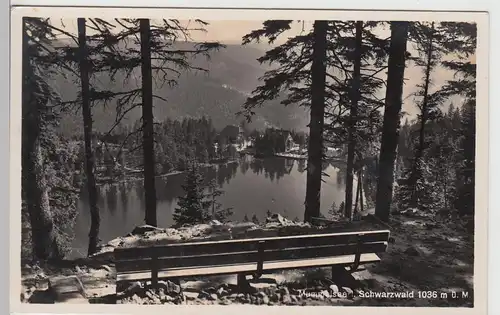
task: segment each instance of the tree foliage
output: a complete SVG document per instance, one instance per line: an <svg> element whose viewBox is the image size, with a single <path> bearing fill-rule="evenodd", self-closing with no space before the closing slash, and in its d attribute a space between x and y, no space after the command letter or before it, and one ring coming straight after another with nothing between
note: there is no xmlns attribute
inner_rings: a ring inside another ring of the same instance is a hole
<svg viewBox="0 0 500 315"><path fill-rule="evenodd" d="M191 163L188 168L185 182L182 187L186 195L179 197L178 205L174 213L174 220L178 226L186 225L191 225L205 223L211 220L218 220L223 222L227 220L233 213L231 208L224 208L222 204L217 200L224 192L220 189L215 181L210 181L207 185L202 174L201 174L199 166L195 163Z"/></svg>
<svg viewBox="0 0 500 315"><path fill-rule="evenodd" d="M60 138L55 131L61 106L60 98L48 81L64 62L57 53L49 48L54 36L49 19L29 18L23 18L23 61L22 130L22 187L23 211L29 222L24 222L25 233L22 238L30 237L33 250L26 253L37 259L45 260L62 258L69 251L73 236L71 232L76 215L76 204L80 182L75 176L82 168L76 163L78 156L78 148L67 141Z"/></svg>
<svg viewBox="0 0 500 315"><path fill-rule="evenodd" d="M415 123L407 124L406 132L401 134L400 143L405 145L398 152L407 170L401 175L397 192L398 208L414 207L433 212L443 209L449 212L455 208L462 214L474 214L475 110L475 64L470 60L475 51L476 39L476 29L475 24L443 22L430 27L419 23L414 28L414 32L420 31L419 36L413 35L420 43L423 55L428 54L426 58L416 60L417 64L423 66L428 72L436 67L443 66L455 72L455 78L433 92L425 93L425 83L428 76L424 76L424 83L417 95L422 99L416 104L421 111ZM446 113L440 107L452 95L462 96L464 100L460 110L451 103ZM424 127L426 131L423 136Z"/></svg>

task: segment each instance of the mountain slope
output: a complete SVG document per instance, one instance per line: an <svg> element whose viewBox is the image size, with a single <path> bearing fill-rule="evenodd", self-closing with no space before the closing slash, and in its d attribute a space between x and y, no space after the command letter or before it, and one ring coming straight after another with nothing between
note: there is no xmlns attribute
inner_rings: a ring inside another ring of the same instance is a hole
<svg viewBox="0 0 500 315"><path fill-rule="evenodd" d="M185 72L178 79L178 85L171 87L162 84L161 80L155 78L154 93L163 99L155 98L155 119L159 121L169 118L198 117L205 115L211 118L216 128L220 129L229 124L237 124L243 117L235 117L251 91L259 84L258 79L267 69L255 60L265 52L251 46L229 45L219 51L212 53L210 59L198 57L191 60L195 66L209 70L209 73L199 72ZM305 129L308 120L306 111L295 106L284 107L277 101L269 101L263 108L258 110L252 126L262 128L267 125L271 125L289 129ZM136 69L132 76L127 80L123 74L118 74L113 82L107 74L100 74L92 81L95 88L101 90L107 89L118 92L140 88L140 69ZM95 130L102 132L106 132L115 120L115 114L114 104L95 104L93 109ZM62 76L55 78L53 84L65 101L74 100L79 90L79 81L67 74L68 79ZM82 132L81 113L76 110L67 114L62 118L61 129L64 134L71 135ZM138 108L128 114L124 124L130 125L140 118L140 109ZM178 43L175 48L184 49L192 47L193 43ZM140 102L139 96L134 102Z"/></svg>

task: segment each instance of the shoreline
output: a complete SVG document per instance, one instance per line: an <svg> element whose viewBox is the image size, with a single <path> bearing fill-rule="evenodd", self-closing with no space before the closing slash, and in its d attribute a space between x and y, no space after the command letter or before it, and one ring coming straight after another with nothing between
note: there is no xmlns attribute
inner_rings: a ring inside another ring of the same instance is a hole
<svg viewBox="0 0 500 315"><path fill-rule="evenodd" d="M117 176L113 178L120 178L113 180L107 180L112 178L110 177L106 177L100 180L96 180L96 185L99 186L107 184L115 184L123 182L143 180L142 171L140 172L136 172L129 175ZM199 163L198 165L202 167L215 167L219 165L227 165L231 164L238 163L237 159L223 163ZM155 178L164 178L170 176L178 175L182 174L186 172L186 170L181 171L177 170L172 172L156 175L155 174ZM139 176L132 176L136 174Z"/></svg>

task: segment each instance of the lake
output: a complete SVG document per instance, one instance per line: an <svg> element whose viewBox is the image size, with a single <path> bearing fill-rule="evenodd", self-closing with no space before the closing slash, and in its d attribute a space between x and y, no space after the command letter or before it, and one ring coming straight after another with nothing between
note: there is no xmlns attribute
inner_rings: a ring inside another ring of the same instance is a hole
<svg viewBox="0 0 500 315"><path fill-rule="evenodd" d="M234 216L230 219L241 222L246 214L251 219L254 213L260 221L265 220L267 211L278 213L291 219L303 219L306 184L306 161L281 158L273 158L257 159L250 156L246 156L239 159L237 163L209 167L203 169L204 176L207 181L215 179L224 192L219 200L224 206L233 208ZM142 179L98 186L98 204L101 215L100 239L105 243L116 237L125 235L131 232L135 226L144 224L145 209L144 204L144 191ZM183 195L182 185L186 175L181 173L157 178L156 182L158 227L169 227L174 223L172 214L176 208L178 197ZM338 206L344 199L344 174L337 168L329 164L324 166L324 171L328 176L323 177L321 196L321 212L326 215L333 202ZM88 244L88 235L90 224L90 217L86 193L84 190L78 204L79 213L74 230L75 236L71 258L80 257L86 255Z"/></svg>

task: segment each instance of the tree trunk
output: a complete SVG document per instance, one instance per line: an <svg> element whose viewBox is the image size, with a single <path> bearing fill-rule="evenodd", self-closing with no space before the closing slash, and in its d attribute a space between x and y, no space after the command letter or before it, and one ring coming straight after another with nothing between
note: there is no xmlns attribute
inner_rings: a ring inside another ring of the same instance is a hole
<svg viewBox="0 0 500 315"><path fill-rule="evenodd" d="M394 166L399 136L400 114L402 103L403 84L405 67L405 58L408 34L409 22L401 22L391 22L391 40L388 67L387 87L386 92L384 116L378 172L379 172L377 186L375 211L375 215L382 220L387 222L389 219L390 209L392 201L394 174Z"/></svg>
<svg viewBox="0 0 500 315"><path fill-rule="evenodd" d="M30 221L32 237L33 251L34 258L45 260L60 258L60 253L57 241L57 236L54 229L49 197L49 188L47 182L45 171L45 163L42 150L42 136L43 120L42 113L48 100L40 89L33 70L28 52L28 36L25 23L23 26L23 61L22 116L22 188Z"/></svg>
<svg viewBox="0 0 500 315"><path fill-rule="evenodd" d="M428 99L430 80L430 76L432 68L431 61L432 61L433 43L434 23L432 23L431 30L431 34L429 40L429 45L427 49L425 77L423 99L421 109L421 117L419 135L419 143L415 153L415 155L410 176L411 198L410 202L412 207L417 207L419 198L417 190L417 183L422 175L420 172L420 163L422 161L425 143L425 128L428 118Z"/></svg>
<svg viewBox="0 0 500 315"><path fill-rule="evenodd" d="M359 178L357 184L356 189L356 193L354 207L354 212L352 213L356 213L358 210L359 197L360 189L360 185Z"/></svg>
<svg viewBox="0 0 500 315"><path fill-rule="evenodd" d="M78 29L79 49L79 64L81 84L82 111L84 126L85 165L87 182L87 186L91 224L89 234L88 256L96 253L99 240L100 215L97 203L97 191L94 172L94 156L92 146L92 116L90 100L89 71L88 54L86 40L86 22L85 18L77 18Z"/></svg>
<svg viewBox="0 0 500 315"><path fill-rule="evenodd" d="M312 92L309 131L308 152L307 182L306 186L305 209L304 220L309 223L312 217L319 217L320 213L320 203L322 168L323 146L323 133L324 121L325 99L326 67L327 33L328 21L315 21L313 35L314 39L313 50L313 58L311 70L311 75L312 79L311 86Z"/></svg>
<svg viewBox="0 0 500 315"><path fill-rule="evenodd" d="M443 179L444 179L443 183L444 187L443 186L444 194L444 208L447 209L448 209L448 193L447 182L448 174L446 173L447 171L445 170L445 174Z"/></svg>
<svg viewBox="0 0 500 315"><path fill-rule="evenodd" d="M143 148L144 178L145 202L145 223L153 226L157 226L156 209L155 170L154 147L154 128L153 105L152 80L151 52L150 29L150 23L149 19L140 19L141 48L142 92Z"/></svg>
<svg viewBox="0 0 500 315"><path fill-rule="evenodd" d="M360 184L360 211L363 212L364 210L364 205L363 188L363 173L362 169L359 171L358 180Z"/></svg>
<svg viewBox="0 0 500 315"><path fill-rule="evenodd" d="M347 163L345 198L345 216L350 219L352 219L352 210L353 192L354 164L356 145L355 137L357 116L358 101L360 97L360 89L361 77L360 73L361 63L362 35L363 25L363 21L356 21L356 27L355 50L356 54L354 62L354 68L351 93L350 97L351 101L350 115L349 119L348 136Z"/></svg>

